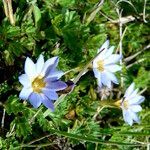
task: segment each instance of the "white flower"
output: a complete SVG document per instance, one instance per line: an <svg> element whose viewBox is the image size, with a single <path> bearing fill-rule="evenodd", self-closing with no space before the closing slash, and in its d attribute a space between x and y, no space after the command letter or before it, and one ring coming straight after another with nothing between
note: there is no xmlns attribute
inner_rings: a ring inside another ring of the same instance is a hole
<svg viewBox="0 0 150 150"><path fill-rule="evenodd" d="M142 96L138 94L138 89L134 90L135 85L133 82L128 88L125 93L124 98L122 99L120 104L122 105L120 106L122 109L123 113L123 117L126 123L129 123L127 124L132 125L134 120L135 122L139 123L139 120L140 122L138 115L137 117L137 112L141 111L142 110L142 106L141 108L140 103L142 103L143 102L145 98Z"/></svg>
<svg viewBox="0 0 150 150"><path fill-rule="evenodd" d="M120 66L115 63L119 62L122 57L121 55L117 54L112 54L114 49L114 46L112 46L109 48L108 49L109 45L109 41L107 40L102 46L99 50L98 48L98 53L100 53L93 61L93 70L94 74L98 81L98 86L101 87L103 86L101 85L104 85L108 87L109 88L111 88L111 82L116 83L114 84L118 84L118 81L115 75L113 74L116 72L121 70L121 66Z"/></svg>

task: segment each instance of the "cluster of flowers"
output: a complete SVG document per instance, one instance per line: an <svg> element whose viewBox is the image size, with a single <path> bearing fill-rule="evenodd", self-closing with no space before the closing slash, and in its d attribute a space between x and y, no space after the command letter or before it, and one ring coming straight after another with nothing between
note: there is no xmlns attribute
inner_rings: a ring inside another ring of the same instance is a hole
<svg viewBox="0 0 150 150"><path fill-rule="evenodd" d="M25 62L25 66L24 68L25 72L26 73L19 76L19 80L23 87L22 91L20 93L19 97L24 100L29 100L29 101L33 106L33 107L37 108L43 103L46 107L52 109L50 110L54 110L53 100L57 100L58 96L57 91L59 91L67 88L67 84L59 79L64 75L64 73L56 68L59 60L58 57L55 57L48 59L45 63L43 55L40 55L38 59L36 64L29 58L27 57ZM121 70L121 66L117 65L116 63L120 61L123 57L118 54L112 54L114 49L114 45L109 48L109 41L107 40L98 51L98 55L97 56L93 61L93 71L98 83L99 88L102 88L102 86L105 86L111 89L112 83L118 84L118 81L114 73ZM139 119L136 113L142 110L140 103L144 102L144 97L138 94L138 89L134 90L135 86L133 82L127 89L123 98L115 103L117 105L122 109L123 113L123 117L125 121L126 122L130 125L132 125L134 121L139 123Z"/></svg>

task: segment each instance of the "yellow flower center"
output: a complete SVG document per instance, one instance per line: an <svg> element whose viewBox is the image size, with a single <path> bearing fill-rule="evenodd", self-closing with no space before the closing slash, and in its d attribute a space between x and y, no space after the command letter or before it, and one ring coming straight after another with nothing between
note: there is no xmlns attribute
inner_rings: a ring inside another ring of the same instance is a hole
<svg viewBox="0 0 150 150"><path fill-rule="evenodd" d="M123 103L122 103L124 108L127 109L128 109L129 103L128 105L128 101L123 101Z"/></svg>
<svg viewBox="0 0 150 150"><path fill-rule="evenodd" d="M122 106L121 105L121 100L119 100L115 102L114 105L118 107Z"/></svg>
<svg viewBox="0 0 150 150"><path fill-rule="evenodd" d="M118 106L116 107L121 107L121 105L125 108L123 109L128 109L129 104L128 101L125 100L121 101L123 100L119 100L115 102L114 105Z"/></svg>
<svg viewBox="0 0 150 150"><path fill-rule="evenodd" d="M44 81L43 77L41 76L36 77L33 81L32 84L33 91L37 93L41 93L43 87L44 88L46 84Z"/></svg>
<svg viewBox="0 0 150 150"><path fill-rule="evenodd" d="M99 60L97 63L98 67L97 67L99 71L102 71L100 72L104 71L104 61L103 60Z"/></svg>

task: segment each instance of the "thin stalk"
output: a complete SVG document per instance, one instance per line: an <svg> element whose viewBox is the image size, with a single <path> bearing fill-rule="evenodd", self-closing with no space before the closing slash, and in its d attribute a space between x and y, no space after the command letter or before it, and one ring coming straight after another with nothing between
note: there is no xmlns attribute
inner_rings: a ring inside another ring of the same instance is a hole
<svg viewBox="0 0 150 150"><path fill-rule="evenodd" d="M150 48L150 44L146 46L140 51L124 59L125 62L129 62L130 61L139 55L146 50Z"/></svg>
<svg viewBox="0 0 150 150"><path fill-rule="evenodd" d="M30 145L34 143L44 139L45 138L47 138L51 136L51 134L47 135L46 135L37 139L34 140L28 143L28 145Z"/></svg>
<svg viewBox="0 0 150 150"><path fill-rule="evenodd" d="M8 9L10 22L12 25L15 25L15 22L13 13L12 4L12 0L7 0Z"/></svg>
<svg viewBox="0 0 150 150"><path fill-rule="evenodd" d="M6 111L4 108L3 113L1 124L1 127L3 130L4 126L5 114Z"/></svg>
<svg viewBox="0 0 150 150"><path fill-rule="evenodd" d="M131 64L126 67L128 69L132 67L134 65L142 62L146 60L144 58L139 60L138 60Z"/></svg>
<svg viewBox="0 0 150 150"><path fill-rule="evenodd" d="M9 18L9 15L7 2L6 0L3 0L4 10L6 17Z"/></svg>
<svg viewBox="0 0 150 150"><path fill-rule="evenodd" d="M93 119L94 121L99 114L106 106L101 106L103 107L99 107L98 106L97 111L93 117Z"/></svg>
<svg viewBox="0 0 150 150"><path fill-rule="evenodd" d="M8 135L5 136L8 137L12 136L15 128L16 124L13 124L13 126L11 130L8 134Z"/></svg>
<svg viewBox="0 0 150 150"><path fill-rule="evenodd" d="M122 49L122 40L123 30L123 26L121 21L122 11L121 9L120 13L118 7L117 10L119 18L119 31L120 39L119 48L120 46L119 51L120 55L123 56L122 51L123 47ZM124 79L121 71L121 87L123 87L124 83ZM123 65L122 58L120 61L120 65L122 66Z"/></svg>
<svg viewBox="0 0 150 150"><path fill-rule="evenodd" d="M32 123L34 119L42 109L42 107L41 107L30 120L29 123L30 125Z"/></svg>
<svg viewBox="0 0 150 150"><path fill-rule="evenodd" d="M147 22L145 18L147 17L145 17L146 15L146 6L147 0L144 0L144 4L143 13L143 20L146 24Z"/></svg>

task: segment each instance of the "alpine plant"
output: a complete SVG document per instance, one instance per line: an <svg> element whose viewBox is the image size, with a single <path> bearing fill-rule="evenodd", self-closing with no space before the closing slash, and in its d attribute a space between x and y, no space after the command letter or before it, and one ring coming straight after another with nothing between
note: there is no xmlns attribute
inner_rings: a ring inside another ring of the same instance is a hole
<svg viewBox="0 0 150 150"><path fill-rule="evenodd" d="M139 105L144 101L145 98L139 94L138 93L138 89L133 89L135 88L135 84L133 82L127 89L123 98L120 100L116 102L117 106L118 106L122 109L123 117L124 121L131 126L135 122L139 123L140 121L140 120L137 113L141 111L142 109L143 108Z"/></svg>
<svg viewBox="0 0 150 150"><path fill-rule="evenodd" d="M121 55L117 54L112 54L114 50L114 46L111 46L109 49L109 42L108 40L100 47L102 48L98 49L97 53L99 53L97 57L93 60L93 70L94 74L97 79L98 85L100 89L103 86L105 86L111 89L112 85L112 83L118 84L118 80L114 74L116 72L121 70L121 66L117 65L116 63L120 61L122 57Z"/></svg>
<svg viewBox="0 0 150 150"><path fill-rule="evenodd" d="M34 108L38 108L41 104L45 105L46 107L52 109L50 110L54 110L53 100L57 100L58 98L58 96L57 91L65 89L68 86L62 81L60 81L60 77L64 74L63 72L56 69L59 60L58 57L53 57L44 62L44 58L43 55L40 55L36 63L34 63L28 56L26 59L24 68L25 74L22 74L19 78L20 83L24 86L23 87L19 95L20 99L27 100L32 104Z"/></svg>

